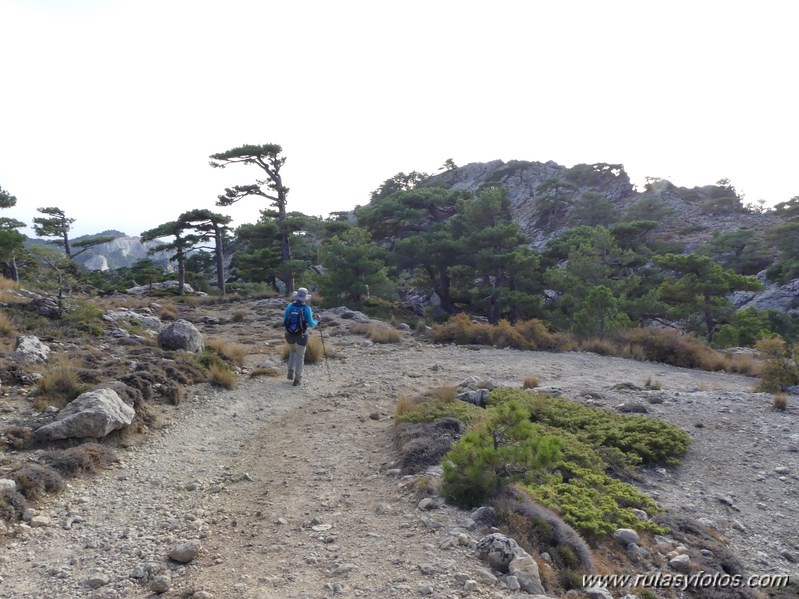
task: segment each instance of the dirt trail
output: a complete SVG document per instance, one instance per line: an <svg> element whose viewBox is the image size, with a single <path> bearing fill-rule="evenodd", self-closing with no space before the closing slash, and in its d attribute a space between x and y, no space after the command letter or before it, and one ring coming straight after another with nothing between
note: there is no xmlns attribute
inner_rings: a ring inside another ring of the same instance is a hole
<svg viewBox="0 0 799 599"><path fill-rule="evenodd" d="M8 540L0 558L0 598L151 597L152 582L160 575L169 579L164 597L319 598L340 595L362 597L461 597L464 577L479 581L471 597L511 597L494 583L469 546L439 547L467 514L446 506L428 512L418 509L418 497L401 486L401 480L387 472L394 458L389 434L397 395L458 382L473 374L490 378L498 384L519 387L525 376L537 375L543 385L560 388L565 396L612 406L639 394L612 389L620 381L642 386L647 377L661 381L668 400L652 407L655 414L683 425L696 443L680 470L649 481L663 505L677 505L689 496L697 516L719 519L718 504L700 499L698 488L736 484L740 476L753 487L751 462L731 471L729 457L739 441L737 434L762 436L772 417L785 419L773 426L796 432L797 411L778 416L768 412L762 396L750 395L753 379L577 353L557 354L425 345L406 334L398 345L370 345L360 335L344 334L325 340L342 358L330 361L331 377L323 364L307 366L302 388L282 378L242 378L238 388L227 392L200 386L161 428L140 445L120 451L121 463L89 482L81 482L37 508L51 519L52 526L32 529ZM747 564L758 568L757 550L782 572L791 568L778 552L799 549L790 545L791 531L767 518L748 518L758 501L739 493L749 536L731 539L735 549L755 551ZM776 458L790 472L779 488L782 515L797 522L798 454L776 448L788 444L790 432L781 432L750 461L772 471ZM185 566L165 558L177 542L195 538L201 540L200 556ZM714 434L717 421L729 429L726 437ZM691 421L705 416L705 427L693 428ZM263 355L252 355L249 366L263 362ZM723 533L731 529L727 520L718 524ZM718 401L733 406L720 413ZM713 468L717 481L706 479Z"/></svg>

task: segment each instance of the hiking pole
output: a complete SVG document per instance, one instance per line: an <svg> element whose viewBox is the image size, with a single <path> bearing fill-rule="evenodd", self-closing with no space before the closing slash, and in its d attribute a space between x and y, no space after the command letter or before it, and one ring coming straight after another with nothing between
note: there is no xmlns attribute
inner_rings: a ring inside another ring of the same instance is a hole
<svg viewBox="0 0 799 599"><path fill-rule="evenodd" d="M324 358L329 380L333 380L332 379L329 367L327 354L325 346L324 339L322 332L321 320L320 318L319 327L320 337L323 349Z"/></svg>

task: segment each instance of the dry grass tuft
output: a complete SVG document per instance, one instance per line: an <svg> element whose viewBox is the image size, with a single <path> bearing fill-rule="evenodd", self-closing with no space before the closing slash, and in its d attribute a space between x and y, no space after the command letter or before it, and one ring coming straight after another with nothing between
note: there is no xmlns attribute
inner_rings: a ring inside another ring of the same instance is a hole
<svg viewBox="0 0 799 599"><path fill-rule="evenodd" d="M534 376L529 376L524 379L523 384L523 389L530 389L538 387L540 385L540 381L538 377Z"/></svg>
<svg viewBox="0 0 799 599"><path fill-rule="evenodd" d="M788 402L787 395L782 393L777 393L773 395L772 409L779 411L786 411L788 406Z"/></svg>
<svg viewBox="0 0 799 599"><path fill-rule="evenodd" d="M277 368L273 367L269 367L267 368L257 368L253 369L250 373L250 377L252 378L260 376L272 377L276 377L280 376L280 372Z"/></svg>
<svg viewBox="0 0 799 599"><path fill-rule="evenodd" d="M374 325L369 325L367 332L368 338L374 343L382 344L399 343L401 339L400 333L395 329L386 326Z"/></svg>
<svg viewBox="0 0 799 599"><path fill-rule="evenodd" d="M16 282L11 279L9 279L4 276L0 275L0 291L7 291L17 289L19 286L18 282Z"/></svg>
<svg viewBox="0 0 799 599"><path fill-rule="evenodd" d="M321 341L315 337L309 337L304 358L304 364L312 364L317 362L325 357L325 355ZM284 343L280 349L280 355L283 360L288 360L290 351L290 347L288 343Z"/></svg>
<svg viewBox="0 0 799 599"><path fill-rule="evenodd" d="M240 310L235 310L232 315L231 320L232 322L237 323L243 322L245 319L246 314L244 311Z"/></svg>
<svg viewBox="0 0 799 599"><path fill-rule="evenodd" d="M51 405L61 408L85 390L83 386L79 384L79 377L80 365L78 361L63 354L58 356L57 360L46 368L36 390L37 399L35 405L41 408Z"/></svg>
<svg viewBox="0 0 799 599"><path fill-rule="evenodd" d="M411 412L416 404L417 403L413 397L406 395L400 395L397 401L397 404L395 408L395 416L400 417L407 414Z"/></svg>
<svg viewBox="0 0 799 599"><path fill-rule="evenodd" d="M210 383L229 389L234 389L236 380L235 373L226 365L221 365L217 363L212 363L209 368L210 372Z"/></svg>
<svg viewBox="0 0 799 599"><path fill-rule="evenodd" d="M245 358L249 351L249 347L242 344L230 343L224 340L214 338L206 341L206 348L211 350L238 366L242 366Z"/></svg>
<svg viewBox="0 0 799 599"><path fill-rule="evenodd" d="M662 390L662 384L660 381L649 376L646 380L644 384L644 388L651 390Z"/></svg>
<svg viewBox="0 0 799 599"><path fill-rule="evenodd" d="M7 337L15 337L17 334L16 328L12 320L8 316L5 312L0 312L0 335Z"/></svg>
<svg viewBox="0 0 799 599"><path fill-rule="evenodd" d="M163 320L176 320L178 316L177 306L173 303L162 303L159 313L159 317Z"/></svg>

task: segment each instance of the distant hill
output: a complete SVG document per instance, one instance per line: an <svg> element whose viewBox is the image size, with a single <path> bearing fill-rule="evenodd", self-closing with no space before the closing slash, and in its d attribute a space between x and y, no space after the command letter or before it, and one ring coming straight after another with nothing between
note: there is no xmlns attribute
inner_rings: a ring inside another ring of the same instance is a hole
<svg viewBox="0 0 799 599"><path fill-rule="evenodd" d="M729 185L712 185L690 188L678 187L665 180L654 180L641 192L632 185L622 165L606 164L563 166L551 161L547 163L497 160L487 163L474 163L438 174L424 181L421 186L435 186L476 192L490 186L504 186L508 191L515 221L530 237L532 247L539 249L566 229L576 225L575 211L581 197L588 192L594 192L609 200L617 214L618 221L654 220L659 223L654 235L688 251L694 251L712 239L714 234L743 229L762 230L784 222L772 212L758 212L745 205ZM564 183L565 208L553 218L546 218L542 205L545 196L540 187L545 181L559 180Z"/></svg>

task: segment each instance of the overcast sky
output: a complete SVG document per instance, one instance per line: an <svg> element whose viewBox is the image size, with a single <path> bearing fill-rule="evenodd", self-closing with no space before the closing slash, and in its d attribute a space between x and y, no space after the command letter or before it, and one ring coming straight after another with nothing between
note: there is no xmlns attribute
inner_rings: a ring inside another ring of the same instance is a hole
<svg viewBox="0 0 799 599"><path fill-rule="evenodd" d="M564 165L599 162L622 163L635 184L652 175L689 187L729 178L749 202L764 198L769 206L799 194L799 153L797 4L783 1L693 1L375 0L283 0L0 0L0 186L18 197L18 206L0 213L31 223L38 207L58 206L75 219L74 236L115 228L133 236L174 218L190 208L207 208L234 216L234 224L256 221L264 201L251 197L228 209L214 205L225 186L252 183L259 173L254 167L210 168L207 156L244 144L280 143L288 160L283 170L290 209L321 216L368 202L370 192L398 171L436 172L448 157L458 165L495 160L555 161Z"/></svg>

